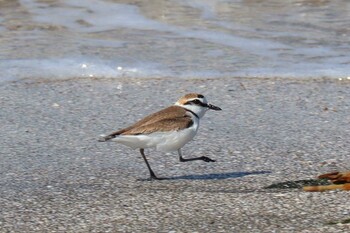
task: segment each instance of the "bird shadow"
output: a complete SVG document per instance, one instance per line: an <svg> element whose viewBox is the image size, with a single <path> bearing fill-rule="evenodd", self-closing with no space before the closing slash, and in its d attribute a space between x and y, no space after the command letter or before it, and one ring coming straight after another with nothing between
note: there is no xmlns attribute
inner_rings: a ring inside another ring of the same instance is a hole
<svg viewBox="0 0 350 233"><path fill-rule="evenodd" d="M254 171L252 172L239 172L219 173L213 173L197 175L195 174L191 175L187 175L171 177L163 177L159 179L161 180L220 180L232 178L238 178L243 177L249 175L251 175L268 174L272 172L268 171ZM149 180L151 179L144 179L144 181Z"/></svg>

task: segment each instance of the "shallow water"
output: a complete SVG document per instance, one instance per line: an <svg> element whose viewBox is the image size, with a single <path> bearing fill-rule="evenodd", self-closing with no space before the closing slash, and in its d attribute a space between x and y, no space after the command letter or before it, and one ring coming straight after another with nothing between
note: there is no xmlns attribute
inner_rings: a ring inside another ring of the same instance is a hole
<svg viewBox="0 0 350 233"><path fill-rule="evenodd" d="M314 78L323 77L346 78L350 76L350 1L344 0L263 0L177 0L154 0L150 1L114 0L1 0L0 5L0 64L1 74L0 81L28 78L38 78L53 79L79 77L137 77L204 78L227 77L279 77Z"/></svg>

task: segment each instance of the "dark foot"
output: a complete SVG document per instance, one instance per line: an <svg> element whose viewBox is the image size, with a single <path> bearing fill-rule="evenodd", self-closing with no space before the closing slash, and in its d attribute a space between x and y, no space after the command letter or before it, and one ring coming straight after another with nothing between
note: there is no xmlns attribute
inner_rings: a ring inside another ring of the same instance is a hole
<svg viewBox="0 0 350 233"><path fill-rule="evenodd" d="M157 177L153 171L151 169L150 171L150 178L148 179L153 180L163 180L166 178L161 178Z"/></svg>
<svg viewBox="0 0 350 233"><path fill-rule="evenodd" d="M200 157L203 161L208 162L214 162L216 161L205 156L201 156L203 157Z"/></svg>
<svg viewBox="0 0 350 233"><path fill-rule="evenodd" d="M180 156L179 158L180 162L185 162L197 160L202 160L206 162L214 162L216 161L205 156L198 157L194 158L184 159L184 158Z"/></svg>
<svg viewBox="0 0 350 233"><path fill-rule="evenodd" d="M150 177L151 180L165 180L167 178L155 177Z"/></svg>
<svg viewBox="0 0 350 233"><path fill-rule="evenodd" d="M150 179L151 180L161 180L163 179L158 177L154 174L155 173L151 174Z"/></svg>
<svg viewBox="0 0 350 233"><path fill-rule="evenodd" d="M158 179L154 172L150 169L150 179Z"/></svg>
<svg viewBox="0 0 350 233"><path fill-rule="evenodd" d="M168 178L162 178L155 176L150 176L149 178L143 179L136 179L139 181L150 181L161 180L165 180Z"/></svg>

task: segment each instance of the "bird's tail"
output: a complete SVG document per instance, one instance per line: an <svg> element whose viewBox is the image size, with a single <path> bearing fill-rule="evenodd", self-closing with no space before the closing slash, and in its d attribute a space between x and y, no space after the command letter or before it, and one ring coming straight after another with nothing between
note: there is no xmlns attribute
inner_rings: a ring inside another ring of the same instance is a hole
<svg viewBox="0 0 350 233"><path fill-rule="evenodd" d="M105 142L110 140L116 137L118 135L112 134L108 135L100 135L99 139L97 140L100 142Z"/></svg>

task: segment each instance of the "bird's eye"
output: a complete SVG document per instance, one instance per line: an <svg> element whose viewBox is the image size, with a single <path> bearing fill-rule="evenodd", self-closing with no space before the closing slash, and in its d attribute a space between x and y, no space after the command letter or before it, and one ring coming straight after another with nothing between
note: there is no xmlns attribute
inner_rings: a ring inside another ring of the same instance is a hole
<svg viewBox="0 0 350 233"><path fill-rule="evenodd" d="M198 105L202 105L202 102L200 100L196 99L194 100L192 100L185 103L185 105L192 105L193 104Z"/></svg>

